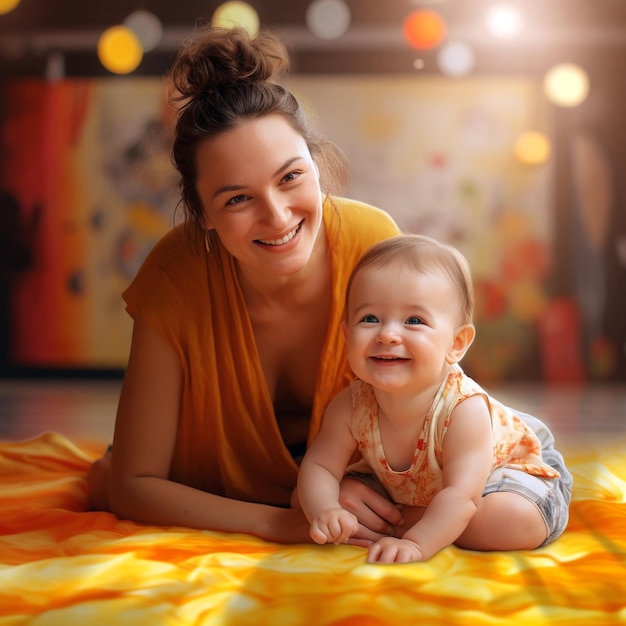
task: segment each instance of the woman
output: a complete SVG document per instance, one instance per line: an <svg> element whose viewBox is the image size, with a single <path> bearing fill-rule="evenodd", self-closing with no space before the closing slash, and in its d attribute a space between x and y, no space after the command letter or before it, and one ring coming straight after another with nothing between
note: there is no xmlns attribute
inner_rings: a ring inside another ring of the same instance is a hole
<svg viewBox="0 0 626 626"><path fill-rule="evenodd" d="M331 197L343 175L343 161L334 146L314 136L296 99L276 82L289 65L286 51L277 39L264 32L252 40L243 29L210 29L180 50L171 73L179 108L173 150L187 219L158 242L123 297L134 323L129 360L119 402L112 452L94 465L89 475L91 504L136 522L248 533L273 541L294 542L309 541L308 525L301 511L287 509L296 482L299 458L319 430L326 404L352 379L340 326L347 278L362 253L374 242L399 233L389 215L363 204ZM372 540L401 520L392 503L355 481L347 481L345 503L364 524L357 540Z"/></svg>

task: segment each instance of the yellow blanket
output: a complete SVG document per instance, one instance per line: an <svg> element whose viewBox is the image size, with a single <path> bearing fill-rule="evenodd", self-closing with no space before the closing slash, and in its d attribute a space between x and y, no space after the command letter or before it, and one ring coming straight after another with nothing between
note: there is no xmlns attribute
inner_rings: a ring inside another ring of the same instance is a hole
<svg viewBox="0 0 626 626"><path fill-rule="evenodd" d="M119 625L148 626L208 624L288 626L297 625L376 626L389 624L522 625L607 626L626 622L626 440L573 450L565 457L576 481L569 525L563 537L544 549L506 553L477 553L449 547L425 563L402 565L367 565L363 548L347 546L280 545L241 535L144 526L116 519L113 515L86 511L86 469L98 453L92 446L78 447L63 437L50 433L29 441L0 444L0 625Z"/></svg>

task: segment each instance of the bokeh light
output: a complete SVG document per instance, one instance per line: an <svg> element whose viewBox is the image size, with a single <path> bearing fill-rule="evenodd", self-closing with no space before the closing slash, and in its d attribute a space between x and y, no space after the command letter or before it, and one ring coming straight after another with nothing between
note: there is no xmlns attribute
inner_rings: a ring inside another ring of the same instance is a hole
<svg viewBox="0 0 626 626"><path fill-rule="evenodd" d="M343 0L315 0L307 7L306 18L306 22L310 31L317 36L324 39L335 39L341 36L348 30L351 20L351 15L350 10Z"/></svg>
<svg viewBox="0 0 626 626"><path fill-rule="evenodd" d="M422 50L432 49L438 46L442 41L445 35L446 29L444 21L438 13L434 11L426 9L420 9L409 14L405 19L403 23L403 34L406 41L411 47Z"/></svg>
<svg viewBox="0 0 626 626"><path fill-rule="evenodd" d="M519 11L514 7L507 5L499 5L491 8L488 12L486 18L487 29L493 36L501 38L510 38L518 35L521 31L523 23L522 17Z"/></svg>
<svg viewBox="0 0 626 626"><path fill-rule="evenodd" d="M153 13L143 10L137 10L129 15L124 21L123 25L131 29L138 37L145 53L153 50L158 46L162 38L163 28L161 22Z"/></svg>
<svg viewBox="0 0 626 626"><path fill-rule="evenodd" d="M259 32L260 20L258 14L254 8L246 2L238 1L229 1L220 5L215 11L212 18L211 23L213 27L231 28L236 27L243 27L249 32L251 36L255 36Z"/></svg>
<svg viewBox="0 0 626 626"><path fill-rule="evenodd" d="M451 77L459 77L464 76L470 73L474 67L475 63L475 56L473 51L470 46L462 42L448 42L441 47L437 56L437 60L440 70L445 74Z"/></svg>
<svg viewBox="0 0 626 626"><path fill-rule="evenodd" d="M534 131L529 131L520 134L515 143L514 150L516 158L522 163L528 165L539 165L548 161L551 153L551 144L548 138L542 133Z"/></svg>
<svg viewBox="0 0 626 626"><path fill-rule="evenodd" d="M557 105L565 107L574 107L580 104L586 99L589 92L589 78L585 71L578 65L568 63L564 63L553 66L545 75L543 85L545 94L551 102Z"/></svg>
<svg viewBox="0 0 626 626"><path fill-rule="evenodd" d="M20 0L0 0L0 15L8 13L15 9L20 2Z"/></svg>
<svg viewBox="0 0 626 626"><path fill-rule="evenodd" d="M135 70L139 65L143 57L143 51L141 43L136 34L129 28L123 25L119 25L108 28L100 37L97 46L97 51L98 57L103 66L112 73L121 74L126 74Z"/></svg>

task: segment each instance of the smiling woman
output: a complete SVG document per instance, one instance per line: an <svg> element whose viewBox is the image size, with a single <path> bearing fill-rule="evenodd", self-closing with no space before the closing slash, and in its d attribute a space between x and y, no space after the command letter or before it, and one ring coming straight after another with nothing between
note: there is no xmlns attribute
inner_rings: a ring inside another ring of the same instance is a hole
<svg viewBox="0 0 626 626"><path fill-rule="evenodd" d="M123 295L134 324L130 356L119 401L112 451L90 469L90 496L93 507L109 509L121 517L141 522L248 533L282 542L307 541L307 523L301 511L287 509L295 485L299 458L319 430L325 406L352 378L340 329L347 275L369 245L399 232L391 217L376 208L336 195L345 169L340 151L331 143L315 135L295 97L277 82L289 63L284 47L275 37L263 32L253 39L244 29L207 29L182 47L172 69L173 97L180 103L172 148L179 174L185 220L158 242ZM394 505L374 492L366 492L354 505L375 514L362 536L376 537L400 516Z"/></svg>
<svg viewBox="0 0 626 626"><path fill-rule="evenodd" d="M207 228L215 230L222 244L238 260L243 282L249 285L257 283L256 290L265 292L273 284L266 284L269 276L264 265L271 262L278 276L288 276L302 270L308 263L318 239L322 220L321 197L317 172L311 154L303 137L278 113L247 121L201 145L198 150L198 194L204 209L204 221ZM320 263L325 255L323 237L318 243ZM268 252L276 256L268 259Z"/></svg>

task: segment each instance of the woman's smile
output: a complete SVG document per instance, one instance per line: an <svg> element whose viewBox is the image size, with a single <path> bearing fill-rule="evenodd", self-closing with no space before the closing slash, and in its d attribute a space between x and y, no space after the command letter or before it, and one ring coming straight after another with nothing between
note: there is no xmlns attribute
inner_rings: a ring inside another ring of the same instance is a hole
<svg viewBox="0 0 626 626"><path fill-rule="evenodd" d="M259 243L268 246L275 247L279 247L283 246L293 240L297 235L299 233L303 223L303 219L295 228L288 233L282 237L278 239L259 239L255 240L255 243Z"/></svg>

